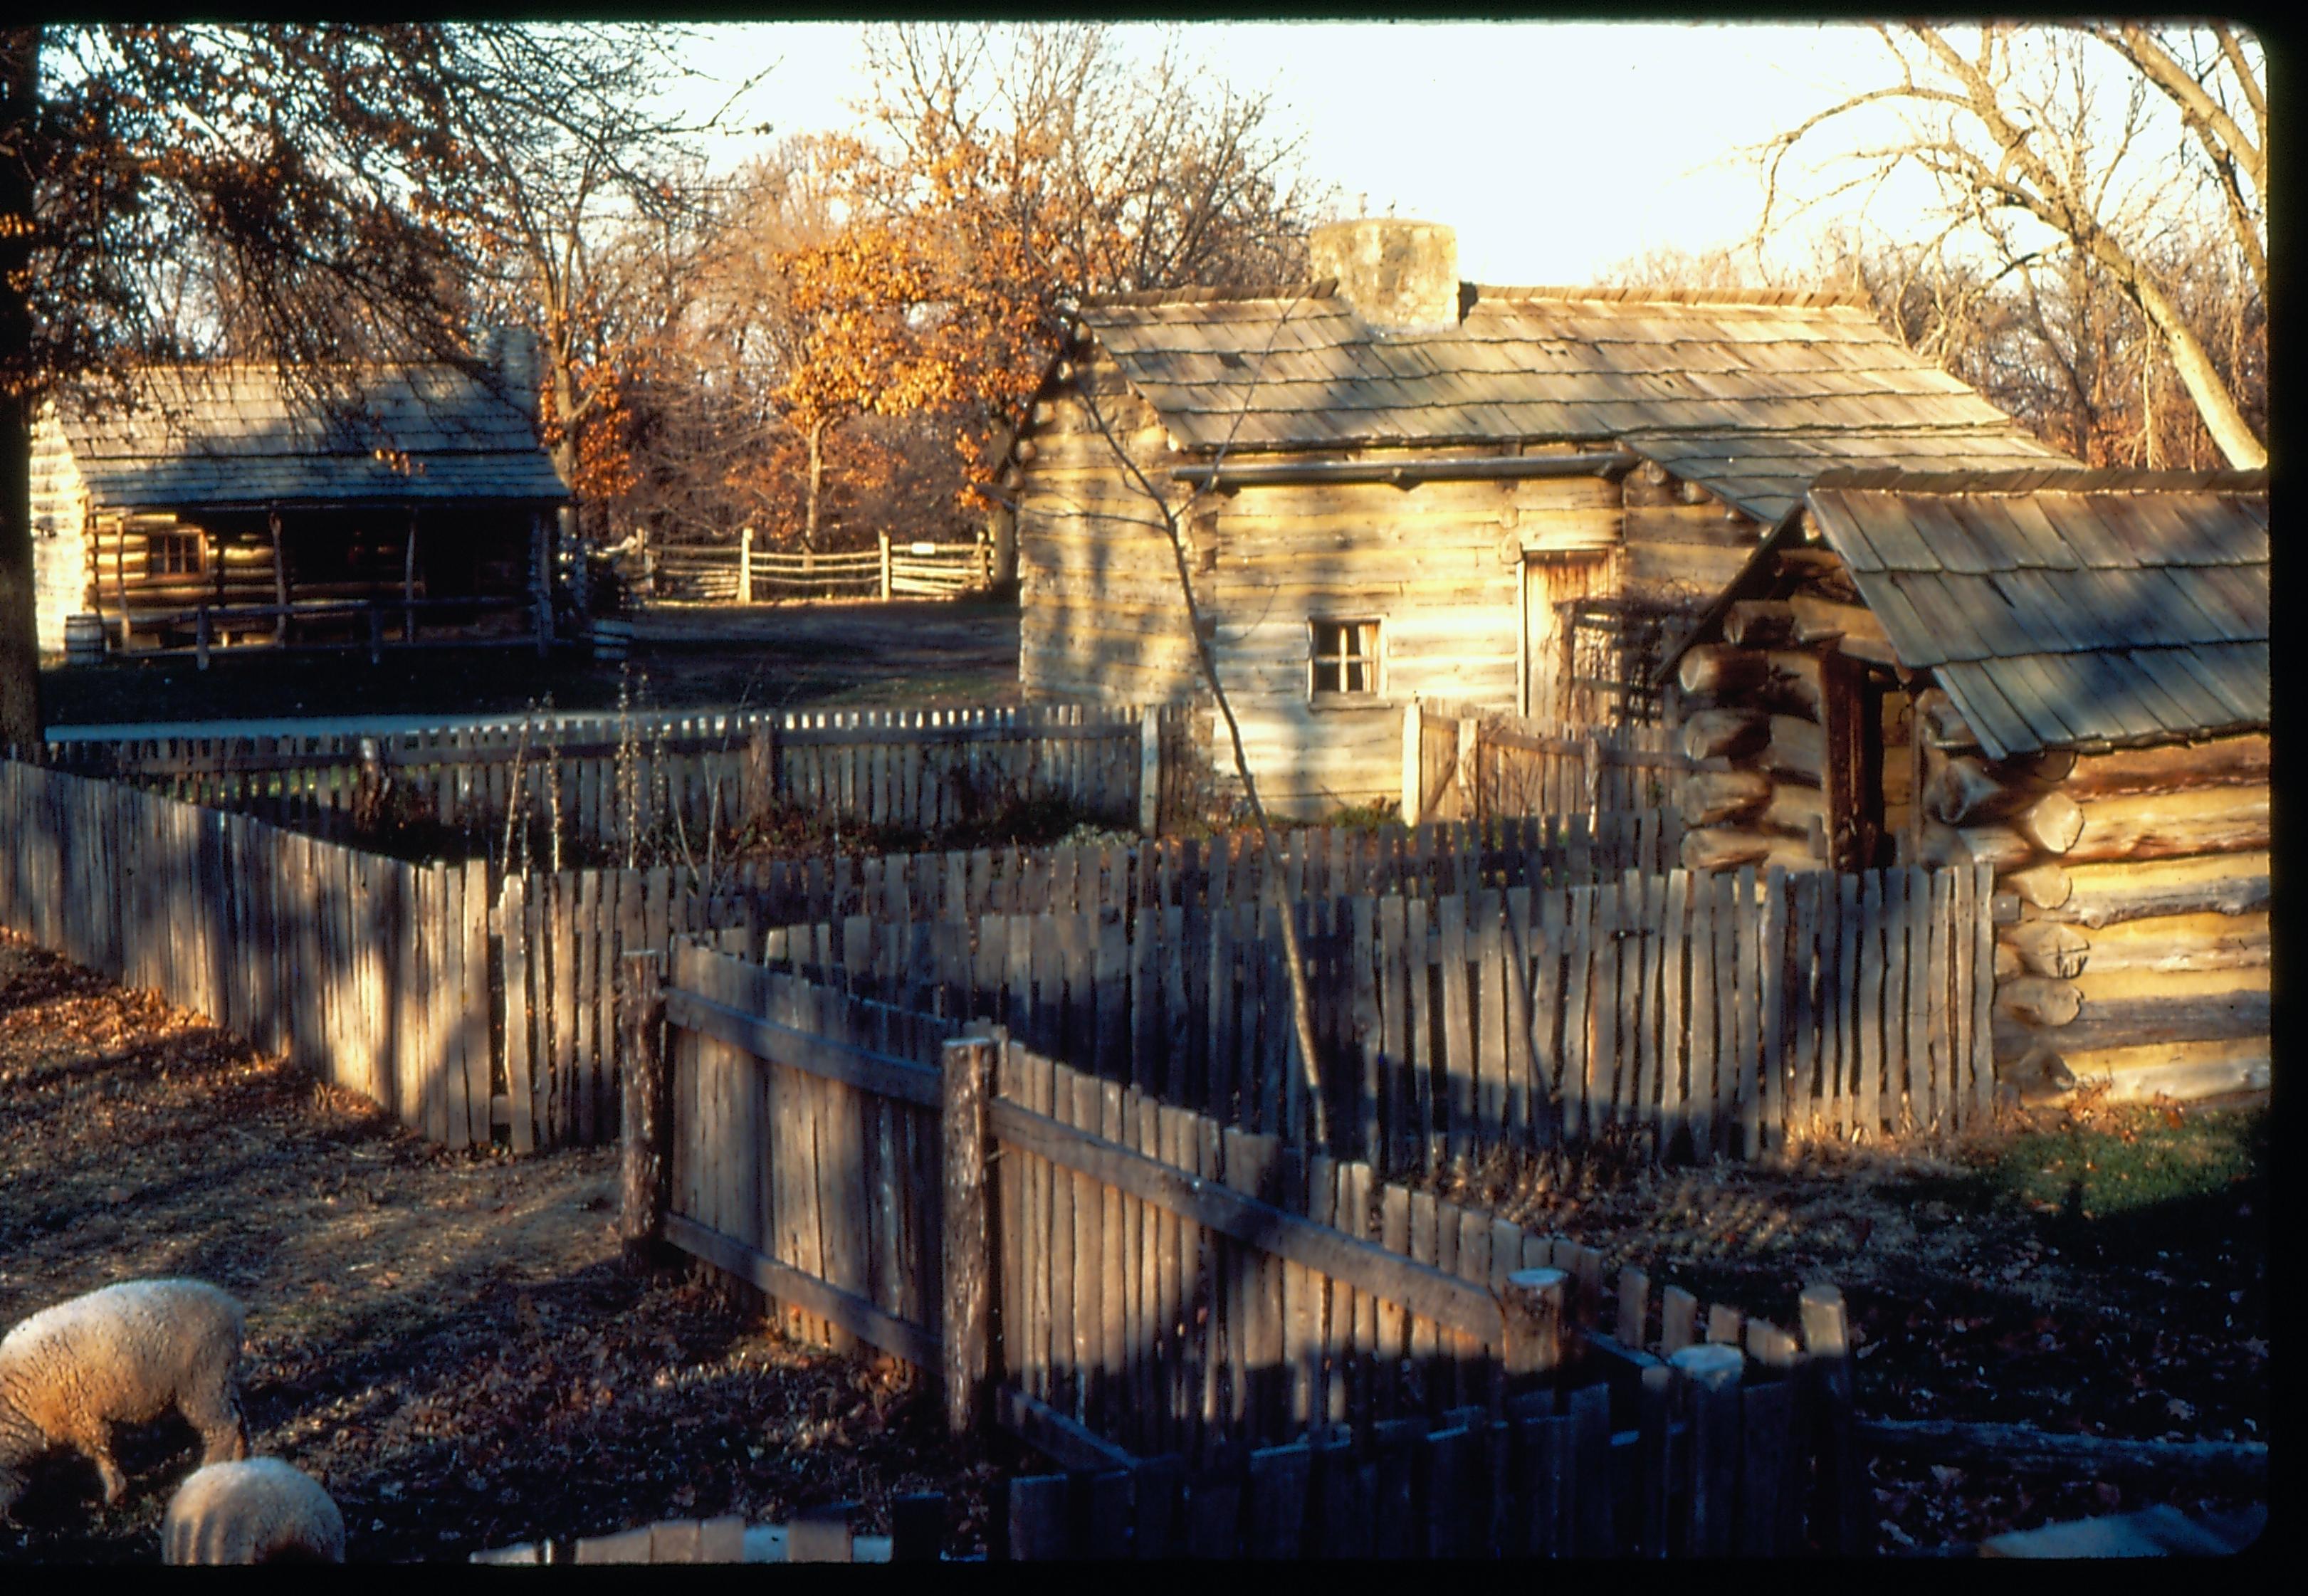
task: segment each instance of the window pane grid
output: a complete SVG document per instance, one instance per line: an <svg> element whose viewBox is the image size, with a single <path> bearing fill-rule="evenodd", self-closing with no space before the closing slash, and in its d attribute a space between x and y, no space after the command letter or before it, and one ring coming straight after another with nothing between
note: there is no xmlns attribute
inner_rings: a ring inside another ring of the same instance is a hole
<svg viewBox="0 0 2308 1596"><path fill-rule="evenodd" d="M1312 688L1318 694L1376 693L1377 642L1378 624L1374 621L1313 621Z"/></svg>

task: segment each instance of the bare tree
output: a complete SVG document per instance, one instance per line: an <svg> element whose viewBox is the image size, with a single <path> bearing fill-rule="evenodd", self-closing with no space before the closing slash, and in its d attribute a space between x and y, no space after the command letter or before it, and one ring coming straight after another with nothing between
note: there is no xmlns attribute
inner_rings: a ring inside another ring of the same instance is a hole
<svg viewBox="0 0 2308 1596"><path fill-rule="evenodd" d="M2102 278L2139 311L2222 453L2239 468L2265 465L2266 445L2240 403L2238 358L2223 358L2217 334L2185 304L2171 265L2223 237L2243 258L2254 297L2265 299L2265 63L2257 42L2224 25L2156 29L2128 23L2084 27L1982 26L1968 54L1937 26L1878 27L1899 69L1899 82L1846 98L1761 147L1768 189L1758 238L1778 217L1876 185L1901 168L1918 168L1937 183L1947 230L1986 248L1996 267L2040 298L2048 277L2071 306L2086 303L2085 278ZM1857 172L1805 204L1784 205L1785 161L1824 126L1878 106L1903 112L1903 130L1848 154ZM2113 106L2097 65L2120 63Z"/></svg>
<svg viewBox="0 0 2308 1596"><path fill-rule="evenodd" d="M1282 881L1284 862L1244 745L1240 727L1217 663L1213 627L1205 625L1193 585L1186 529L1196 512L1215 495L1216 469L1198 486L1167 491L1154 481L1122 436L1118 418L1102 405L1098 384L1081 380L1075 388L1098 435L1146 510L1142 516L1084 505L1084 513L1122 525L1134 525L1158 531L1167 539L1200 673L1227 736L1233 766L1257 833L1270 884ZM1294 905L1285 903L1279 915L1296 1037L1318 1145L1330 1143L1327 1109L1323 1100L1311 991ZM1287 304L1254 367L1231 427L1209 461L1213 468L1223 465L1256 394L1262 371L1282 330L1303 304L1303 295Z"/></svg>

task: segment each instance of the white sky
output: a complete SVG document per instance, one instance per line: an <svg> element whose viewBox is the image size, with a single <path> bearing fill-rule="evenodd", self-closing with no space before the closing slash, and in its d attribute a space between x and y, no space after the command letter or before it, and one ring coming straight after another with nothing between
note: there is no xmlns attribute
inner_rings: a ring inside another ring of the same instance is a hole
<svg viewBox="0 0 2308 1596"><path fill-rule="evenodd" d="M1659 246L1697 252L1744 238L1755 223L1762 189L1752 166L1736 153L1848 92L1887 80L1891 56L1873 30L1847 24L1365 22L1193 22L1183 29L1189 48L1240 88L1271 88L1278 128L1305 131L1305 169L1338 185L1348 213L1365 194L1368 211L1444 223L1457 229L1462 277L1497 284L1589 282L1615 263ZM704 28L689 62L728 86L767 65L771 73L741 104L744 121L772 123L780 134L849 127L865 89L861 29L857 23L745 23ZM1887 194L1871 213L1879 226L1915 215L1919 195ZM759 141L729 137L715 147L715 165L736 165ZM1133 24L1121 33L1150 39L1157 30Z"/></svg>

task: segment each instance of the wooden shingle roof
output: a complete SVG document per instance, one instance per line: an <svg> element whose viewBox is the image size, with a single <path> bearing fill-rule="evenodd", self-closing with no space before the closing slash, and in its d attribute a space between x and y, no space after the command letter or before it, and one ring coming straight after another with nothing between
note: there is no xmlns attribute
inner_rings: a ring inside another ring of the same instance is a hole
<svg viewBox="0 0 2308 1596"><path fill-rule="evenodd" d="M374 366L338 375L334 402L288 392L276 367L252 364L146 367L135 374L133 408L67 395L56 417L95 505L121 509L488 500L557 505L569 496L528 416L480 377L448 364Z"/></svg>
<svg viewBox="0 0 2308 1596"><path fill-rule="evenodd" d="M2154 743L2267 727L2269 712L2269 506L2264 472L2163 473L2038 470L2000 474L1842 472L1821 475L1805 502L1816 534L1839 556L1905 667L1931 671L1993 757L2049 748Z"/></svg>
<svg viewBox="0 0 2308 1596"><path fill-rule="evenodd" d="M1381 333L1364 324L1346 299L1319 286L1287 298L1137 297L1085 304L1080 316L1184 449L1283 452L1385 445L1617 440L1769 523L1785 514L1819 469L1856 460L1899 465L2001 468L2028 461L2072 463L2026 434L1968 386L1910 353L1859 303L1841 296L1770 293L1703 295L1564 289L1478 289L1460 324L1435 333Z"/></svg>

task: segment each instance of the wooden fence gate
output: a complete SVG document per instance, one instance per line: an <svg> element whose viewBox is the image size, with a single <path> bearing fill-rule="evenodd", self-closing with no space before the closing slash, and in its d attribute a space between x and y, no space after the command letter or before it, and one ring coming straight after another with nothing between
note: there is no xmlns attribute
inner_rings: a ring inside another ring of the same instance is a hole
<svg viewBox="0 0 2308 1596"><path fill-rule="evenodd" d="M646 957L632 963L637 1034L661 1014L668 1042L639 1047L634 1123L665 1125L667 1143L627 1147L628 1234L670 1243L760 1287L801 1330L857 1337L943 1375L951 1420L964 1429L993 1419L1089 1478L1017 1482L997 1539L1016 1557L1079 1552L1401 1556L1780 1552L1856 1534L1839 1298L1804 1316L1808 1363L1787 1332L1731 1321L1730 1343L1692 1349L1692 1316L1666 1308L1660 1356L1643 1349L1647 1281L1623 1276L1617 1311L1633 1345L1604 1332L1600 1255L1381 1179L1368 1163L1304 1158L1275 1137L1247 1133L1040 1056L1017 1042L854 999L684 942L672 951L673 986L657 991Z"/></svg>

